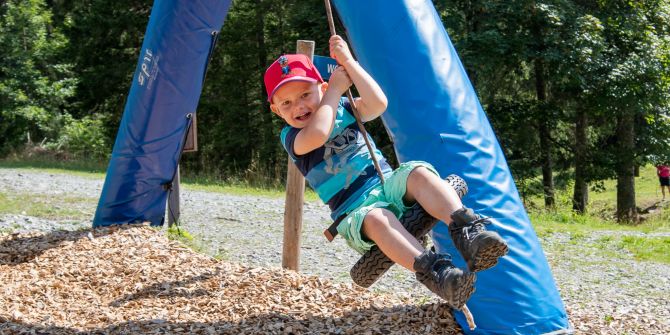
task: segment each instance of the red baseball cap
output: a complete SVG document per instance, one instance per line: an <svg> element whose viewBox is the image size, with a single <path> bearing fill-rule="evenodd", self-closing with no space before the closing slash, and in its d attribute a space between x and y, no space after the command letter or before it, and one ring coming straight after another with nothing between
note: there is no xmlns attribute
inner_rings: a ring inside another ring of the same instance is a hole
<svg viewBox="0 0 670 335"><path fill-rule="evenodd" d="M324 82L319 72L307 56L300 54L287 54L281 56L267 68L264 77L264 81L268 97L268 101L272 102L272 98L277 89L287 82L296 81L318 82L320 83Z"/></svg>

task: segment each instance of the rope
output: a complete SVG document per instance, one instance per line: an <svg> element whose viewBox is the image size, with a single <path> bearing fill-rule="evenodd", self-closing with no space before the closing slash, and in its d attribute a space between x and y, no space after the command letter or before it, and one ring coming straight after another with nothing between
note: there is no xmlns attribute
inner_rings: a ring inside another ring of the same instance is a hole
<svg viewBox="0 0 670 335"><path fill-rule="evenodd" d="M360 115L357 108L350 88L347 91L347 97L349 101L353 111L353 113L359 129L363 135L366 145L369 151L377 173L380 179L382 184L386 181L385 180L378 161L369 139L368 134L361 120ZM328 19L328 23L331 35L331 36L336 35L336 32L333 17L330 0L324 0Z"/></svg>

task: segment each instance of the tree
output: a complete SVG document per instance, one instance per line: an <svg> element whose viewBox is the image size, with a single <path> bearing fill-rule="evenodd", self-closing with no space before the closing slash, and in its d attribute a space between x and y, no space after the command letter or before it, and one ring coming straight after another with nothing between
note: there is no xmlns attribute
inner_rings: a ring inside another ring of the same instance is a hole
<svg viewBox="0 0 670 335"><path fill-rule="evenodd" d="M96 114L107 121L107 137L114 139L125 105L126 98L129 91L149 18L152 2L148 0L139 1L123 0L118 1L88 0L69 2L61 0L53 0L58 19L64 33L69 42L67 49L64 51L75 65L73 69L78 81L76 98L72 102L74 107L73 116L79 118Z"/></svg>
<svg viewBox="0 0 670 335"><path fill-rule="evenodd" d="M514 148L508 151L520 153L524 150L536 153L534 157L526 157L532 162L511 167L516 175L531 175L530 171L514 171L520 167L541 170L545 207L554 207L554 183L553 178L556 152L564 149L556 143L562 139L556 133L562 118L558 97L552 90L553 84L561 79L557 74L558 63L564 58L562 44L565 39L564 25L572 10L568 1L546 1L520 0L504 2L479 0L475 1L462 0L453 2L437 1L436 5L440 11L464 63L480 95L482 102L496 124L495 118L505 111L499 107L527 106L528 112L523 114L528 118L520 121L534 129L537 140L534 147ZM498 134L507 133L507 129L495 128ZM510 141L509 143L532 143L528 141ZM515 128L519 125L508 125Z"/></svg>
<svg viewBox="0 0 670 335"><path fill-rule="evenodd" d="M0 154L6 153L27 141L34 140L42 141L46 139L55 140L68 112L69 105L67 99L73 96L76 82L71 73L72 64L60 62L59 55L67 45L67 41L59 30L52 25L51 14L43 0L18 1L10 0L0 4L0 53L4 56L0 57L0 133L4 133L0 140Z"/></svg>
<svg viewBox="0 0 670 335"><path fill-rule="evenodd" d="M644 159L644 150L640 150L639 146L642 142L638 136L644 133L636 128L636 119L647 119L647 116L656 114L660 106L668 106L668 69L667 58L670 6L668 1L643 1L633 2L613 0L601 2L600 13L605 24L605 40L608 48L606 52L610 66L605 81L606 93L609 103L605 108L612 113L615 120L616 153L613 158L617 177L617 219L621 222L637 222L638 218L636 204L634 170Z"/></svg>

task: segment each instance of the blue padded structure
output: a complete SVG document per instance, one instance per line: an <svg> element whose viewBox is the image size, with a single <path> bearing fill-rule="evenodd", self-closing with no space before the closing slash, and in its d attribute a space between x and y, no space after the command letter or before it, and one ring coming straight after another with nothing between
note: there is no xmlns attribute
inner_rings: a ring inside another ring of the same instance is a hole
<svg viewBox="0 0 670 335"><path fill-rule="evenodd" d="M560 334L572 332L566 313L541 246L523 206L499 144L453 46L431 2L427 0L369 0L365 1L345 0L332 0L347 31L349 42L362 66L377 80L389 99L389 107L382 119L394 143L399 161L422 160L432 163L443 176L454 173L463 177L469 185L469 194L464 198L465 205L483 215L491 217L494 224L488 228L498 231L510 245L510 252L496 267L479 273L474 294L467 304L474 316L478 326L475 331L469 331L463 313L457 312L456 319L467 334ZM439 223L432 236L439 252L449 252L459 267L467 266L453 246L446 224Z"/></svg>
<svg viewBox="0 0 670 335"><path fill-rule="evenodd" d="M208 58L232 0L191 0L187 1L161 0L154 3L146 33L112 154L102 192L93 222L93 227L149 221L153 225L161 225L164 220L168 193L165 185L172 180L176 170L189 120L186 115L195 112L202 89Z"/></svg>

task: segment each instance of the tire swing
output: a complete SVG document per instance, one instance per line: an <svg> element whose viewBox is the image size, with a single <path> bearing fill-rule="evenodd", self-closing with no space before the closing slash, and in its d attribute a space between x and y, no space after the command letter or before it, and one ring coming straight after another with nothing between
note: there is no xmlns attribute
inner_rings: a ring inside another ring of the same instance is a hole
<svg viewBox="0 0 670 335"><path fill-rule="evenodd" d="M350 271L350 275L352 279L357 285L368 288L390 269L394 262L390 259L375 245L360 258L353 266ZM429 214L417 203L406 212L404 214L400 221L405 229L418 240L421 240L434 226L439 221ZM452 174L445 179L456 191L461 199L467 192L467 184L462 178L456 175Z"/></svg>

